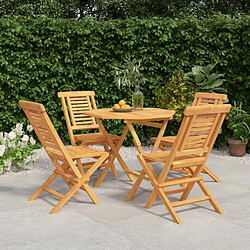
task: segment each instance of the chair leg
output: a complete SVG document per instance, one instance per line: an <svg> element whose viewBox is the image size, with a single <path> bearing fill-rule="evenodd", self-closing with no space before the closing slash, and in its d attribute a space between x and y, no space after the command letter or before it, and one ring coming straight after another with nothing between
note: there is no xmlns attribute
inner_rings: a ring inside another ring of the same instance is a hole
<svg viewBox="0 0 250 250"><path fill-rule="evenodd" d="M210 169L205 166L203 167L203 171L207 174L213 179L217 182L221 182L221 181Z"/></svg>
<svg viewBox="0 0 250 250"><path fill-rule="evenodd" d="M221 209L219 205L214 198L206 186L203 181L199 181L197 182L200 187L205 195L208 196L209 196L210 199L209 200L211 204L214 208L217 213L223 214L223 210Z"/></svg>
<svg viewBox="0 0 250 250"><path fill-rule="evenodd" d="M74 184L71 183L70 180L62 176L62 177L65 181L70 189L71 189L71 188ZM62 167L63 170L65 170L69 168L69 166L67 163L63 163L61 166L59 165L61 167L58 167L59 171ZM59 166L57 164L60 164L57 162L56 165L54 161L55 166ZM79 194L79 191L78 191L74 194Z"/></svg>
<svg viewBox="0 0 250 250"><path fill-rule="evenodd" d="M99 201L93 193L91 189L90 188L87 183L82 183L87 180L83 180L85 181L81 181L75 184L63 197L57 204L50 212L49 214L54 214L58 212L65 204L78 190L81 186L83 186L85 190L96 205Z"/></svg>
<svg viewBox="0 0 250 250"><path fill-rule="evenodd" d="M118 176L114 163L111 164L111 169L113 176L117 178ZM106 143L103 144L105 151L109 152L108 144Z"/></svg>
<svg viewBox="0 0 250 250"><path fill-rule="evenodd" d="M107 174L108 171L110 167L110 165L109 165L107 166L106 166L95 183L93 186L94 187L99 187L102 182Z"/></svg>
<svg viewBox="0 0 250 250"><path fill-rule="evenodd" d="M28 201L32 201L34 200L43 192L44 188L48 187L50 184L51 183L55 180L58 175L55 173L53 173L44 183L32 196L28 199Z"/></svg>
<svg viewBox="0 0 250 250"><path fill-rule="evenodd" d="M82 175L84 175L84 170L80 159L76 159L77 165L79 170Z"/></svg>
<svg viewBox="0 0 250 250"><path fill-rule="evenodd" d="M186 188L186 189L183 193L181 197L180 196L180 201L186 200L194 186L196 182L192 182L184 185L182 186ZM189 170L191 174L192 177L196 177L200 176L200 174L202 170L203 166L201 165L197 166L195 166L195 169L194 169L190 167Z"/></svg>
<svg viewBox="0 0 250 250"><path fill-rule="evenodd" d="M96 204L100 204L100 202L92 190L87 183L85 183L82 185L89 196L93 202L94 203Z"/></svg>
<svg viewBox="0 0 250 250"><path fill-rule="evenodd" d="M112 173L115 178L119 177L118 176L114 163L112 163L111 168Z"/></svg>
<svg viewBox="0 0 250 250"><path fill-rule="evenodd" d="M174 221L179 224L183 224L182 223L174 209L168 199L163 189L158 189L158 194L159 192L160 197L163 202L165 206L169 212Z"/></svg>
<svg viewBox="0 0 250 250"><path fill-rule="evenodd" d="M157 197L157 193L155 189L151 192L151 194L145 206L145 208L150 209L152 206L154 202Z"/></svg>
<svg viewBox="0 0 250 250"><path fill-rule="evenodd" d="M54 214L58 212L65 204L74 194L82 185L81 181L80 183L76 183L76 185L71 188L63 197L57 204L50 212L49 214Z"/></svg>
<svg viewBox="0 0 250 250"><path fill-rule="evenodd" d="M143 169L136 181L132 188L128 194L125 199L125 201L130 201L134 196L141 183L144 178L146 174L144 170Z"/></svg>
<svg viewBox="0 0 250 250"><path fill-rule="evenodd" d="M83 188L87 193L91 199L95 204L99 204L100 203L99 201L92 191L87 183L87 181L89 181L90 176L94 173L97 168L108 158L108 153L103 153L93 165L88 170L81 179L76 182L71 188L62 198L57 204L50 212L50 214L53 214L58 212L73 195L77 192L78 192L78 189Z"/></svg>

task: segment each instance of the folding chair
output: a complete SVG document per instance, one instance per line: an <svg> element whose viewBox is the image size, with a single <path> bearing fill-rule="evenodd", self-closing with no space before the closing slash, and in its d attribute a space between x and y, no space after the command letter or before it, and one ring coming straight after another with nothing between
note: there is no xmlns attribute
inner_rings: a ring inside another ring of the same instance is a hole
<svg viewBox="0 0 250 250"><path fill-rule="evenodd" d="M35 200L44 190L60 198L60 200L54 208L49 213L52 214L57 213L68 200L81 189L87 192L89 196L95 204L99 204L99 201L89 186L88 183L90 177L101 164L106 160L109 155L107 152L87 147L88 146L80 146L64 147L62 142L48 116L43 105L38 103L23 101L19 101L20 106L21 106L34 129L34 130L48 155L55 167L54 173L47 180L29 199L29 201ZM48 187L56 178L57 176L61 176L68 186L70 190L64 195ZM74 162L74 160L79 160L83 158L95 158L96 160L89 168L85 174L81 164L77 166Z"/></svg>
<svg viewBox="0 0 250 250"><path fill-rule="evenodd" d="M130 191L126 198L127 201L132 199L146 173L154 189L149 198L146 204L145 208L151 208L155 199L159 196L175 222L181 224L181 222L174 208L180 206L208 200L217 212L222 214L223 212L204 183L200 174L209 155L225 117L228 112L230 111L231 105L227 104L223 105L211 105L191 107L187 107L184 112L184 118L171 150L146 154L137 155L143 169L141 173L133 187ZM187 199L196 182L205 196L199 198ZM170 170L178 170L181 169L188 169L189 175L171 178L167 177ZM150 162L161 162L165 164L161 172L158 177ZM178 193L182 193L180 201L174 202L170 202L167 196ZM176 189L167 190L167 188L171 186L179 186L177 185L182 185Z"/></svg>
<svg viewBox="0 0 250 250"><path fill-rule="evenodd" d="M209 93L197 92L195 95L194 102L193 100L192 106L202 106L210 104L223 104L224 100L225 102L227 98L227 95L223 94ZM172 147L175 140L176 136L165 136L167 137L163 137L160 143L159 148L164 151L167 150L166 147ZM208 174L209 176L217 182L221 182L221 181L210 169L205 166L204 167L202 170L202 173ZM151 140L154 144L156 140L156 138L151 138Z"/></svg>
<svg viewBox="0 0 250 250"><path fill-rule="evenodd" d="M97 109L94 96L95 96L94 91L75 91L71 92L58 92L58 96L61 101L66 122L71 143L74 147L77 143L81 143L83 145L92 145L103 144L105 151L109 152L111 158L111 152L108 146L107 140L101 131L94 117L90 117L83 114L83 111L89 111L87 110ZM85 130L89 130L91 129L99 129L99 132L97 133L74 134L74 131ZM114 144L118 142L121 136L111 135L113 134L108 134ZM112 173L114 177L118 177L114 164L112 163L111 167ZM87 163L85 168L88 168ZM99 186L95 184L94 186Z"/></svg>

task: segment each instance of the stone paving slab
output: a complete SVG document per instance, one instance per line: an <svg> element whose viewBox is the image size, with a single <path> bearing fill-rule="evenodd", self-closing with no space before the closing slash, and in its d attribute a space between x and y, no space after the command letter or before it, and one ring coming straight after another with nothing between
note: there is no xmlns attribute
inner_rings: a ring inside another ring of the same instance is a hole
<svg viewBox="0 0 250 250"><path fill-rule="evenodd" d="M45 192L36 200L31 202L26 201L29 197L49 176L51 172L35 173L26 175L6 176L0 176L0 249L83 249L221 249L249 249L250 241L250 167L242 164L210 157L206 165L221 178L222 183L214 183L208 176L203 175L206 184L224 211L224 216L215 212L209 202L204 202L176 208L178 214L183 223L182 225L176 225L159 198L156 201L151 209L145 209L144 206L150 194L152 187L148 181L144 180L135 197L131 202L125 202L124 200L132 185L118 164L116 164L119 177L115 179L110 172L99 188L92 188L100 201L101 205L94 205L84 192L74 196L56 215L47 214L58 201L57 198ZM54 184L54 188L63 193L67 192L67 188L62 180L58 178L58 181ZM140 169L137 160L126 161L129 167L136 170ZM190 195L190 198L200 196L200 190L196 187ZM92 176L91 185L95 182L101 172L99 171ZM155 168L161 168L156 163ZM174 195L172 201L178 197Z"/></svg>

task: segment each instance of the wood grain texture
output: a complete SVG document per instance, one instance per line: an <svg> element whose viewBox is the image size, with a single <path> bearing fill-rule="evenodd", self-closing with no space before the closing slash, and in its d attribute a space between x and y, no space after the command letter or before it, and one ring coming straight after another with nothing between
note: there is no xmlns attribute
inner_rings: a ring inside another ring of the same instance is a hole
<svg viewBox="0 0 250 250"><path fill-rule="evenodd" d="M100 109L88 111L86 111L82 112L86 115L87 115L102 119L118 119L136 121L136 120L145 121L154 121L166 119L171 119L175 113L175 111L163 109L153 108L144 108L141 110L134 110L131 112L117 112L115 111L111 108L106 108L104 109Z"/></svg>
<svg viewBox="0 0 250 250"><path fill-rule="evenodd" d="M209 105L214 104L212 105L224 104L222 103L226 101L228 95L213 93L197 92L195 95L194 100L192 104L192 106L202 106ZM201 127L202 127L204 131L208 128L214 120L210 113L206 115L201 117L197 120L196 121L194 128L193 127L194 134L199 131ZM176 136L165 136L167 137L163 137L159 145L159 149L165 150L167 146L168 147L172 147L176 138ZM203 167L207 169L206 170L202 170L202 172L207 174L213 179L217 182L221 181L214 173L205 166ZM197 142L195 138L191 139L193 140L189 139L190 144L186 146L187 148L192 144L198 143ZM185 115L189 115L189 109L188 107L185 111ZM154 144L156 142L156 138L151 138L151 140ZM194 112L199 112L199 107L198 109L191 111ZM197 144L197 148L201 146L201 144ZM201 143L201 140L198 141ZM227 107L224 108L227 109Z"/></svg>
<svg viewBox="0 0 250 250"><path fill-rule="evenodd" d="M93 145L102 144L105 151L111 153L107 144L107 140L100 129L98 123L97 125L96 120L93 116L84 114L85 111L97 110L95 99L95 95L94 91L72 91L68 92L58 92L58 97L60 98L62 105L65 118L68 131L72 146L76 146L78 142L84 145ZM84 130L90 130L93 129L97 129L100 131L97 133L89 133L75 134L75 131ZM114 135L109 135L109 136L113 142L118 142L121 137ZM113 163L111 167L114 176L116 177L118 176ZM81 163L79 160L78 162L79 166Z"/></svg>
<svg viewBox="0 0 250 250"><path fill-rule="evenodd" d="M67 201L80 189L85 190L96 205L99 201L94 194L88 185L89 178L104 162L108 158L109 154L105 152L85 146L79 146L65 147L50 120L42 104L23 101L19 101L19 103L34 129L34 130L48 155L55 167L55 170L45 183L29 198L29 201L34 200L44 191L46 191L60 198L60 200L54 208L49 213L57 213ZM69 191L64 195L48 187L58 176L61 176L69 188ZM97 160L89 166L88 171L84 172L82 165L74 162L75 159L79 160L83 158L93 158Z"/></svg>
<svg viewBox="0 0 250 250"><path fill-rule="evenodd" d="M209 105L197 107L190 107L186 108L181 126L172 146L171 150L138 155L138 158L143 168L141 175L147 175L151 182L154 188L146 204L145 208L150 208L153 204L156 198L160 197L173 219L177 223L181 224L180 219L174 209L174 207L191 204L208 200L214 208L217 213L224 213L210 192L205 185L200 174L204 168L207 159L215 141L226 115L231 110L231 105L221 105ZM195 183L197 183L204 195L203 197L187 199ZM139 177L138 180L132 188L126 199L128 200L132 199L141 182L142 177ZM160 162L165 163L159 175L158 176L150 164L152 162ZM179 169L182 174L184 170L188 170L188 174L180 177L171 175L171 176L168 175L171 170L177 170ZM170 202L167 195L182 193L179 202ZM209 121L204 128L203 126L197 126L200 120L203 122L204 117L209 117ZM167 190L165 189L170 186L180 186L182 187L172 190Z"/></svg>
<svg viewBox="0 0 250 250"><path fill-rule="evenodd" d="M109 161L113 161L116 158L131 181L135 181L136 180L134 175L140 175L138 179L140 180L144 178L148 178L144 175L143 178L141 174L130 170L118 152L127 134L128 130L130 131L133 138L134 143L140 155L144 153L140 140L133 126L133 123L137 123L143 125L156 127L160 129L158 136L158 141L160 141L162 137L166 127L168 120L172 119L175 112L174 111L154 108L146 108L142 110L134 110L131 112L116 112L111 108L107 109L97 109L89 111L84 111L84 114L92 116L96 118L100 129L105 137L113 152L112 156ZM112 141L102 123L101 119L123 119L126 125L119 141L115 145ZM93 186L99 186L105 177L110 166L108 164L97 181ZM162 123L154 122L152 121L163 121ZM133 192L137 191L134 187ZM157 150L153 147L153 151Z"/></svg>

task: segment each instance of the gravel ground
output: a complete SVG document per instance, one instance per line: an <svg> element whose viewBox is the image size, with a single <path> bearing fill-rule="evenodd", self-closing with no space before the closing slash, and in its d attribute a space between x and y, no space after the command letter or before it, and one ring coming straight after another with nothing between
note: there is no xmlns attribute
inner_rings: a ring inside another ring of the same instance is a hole
<svg viewBox="0 0 250 250"><path fill-rule="evenodd" d="M35 150L37 154L38 159L32 164L30 164L27 166L20 168L12 169L9 171L5 171L4 173L0 174L1 177L5 176L18 175L22 175L35 173L39 173L41 172L54 170L54 167L43 148L40 149L36 150ZM233 157L229 155L229 152L227 148L222 150L217 149L213 149L210 155L217 158L229 160L241 163L249 167L250 167L250 154L247 154L243 157ZM137 158L138 150L134 147L122 147L119 151L122 157L125 161L132 160ZM147 153L151 151L151 147L143 147L144 151ZM102 146L98 145L94 147L103 150Z"/></svg>

